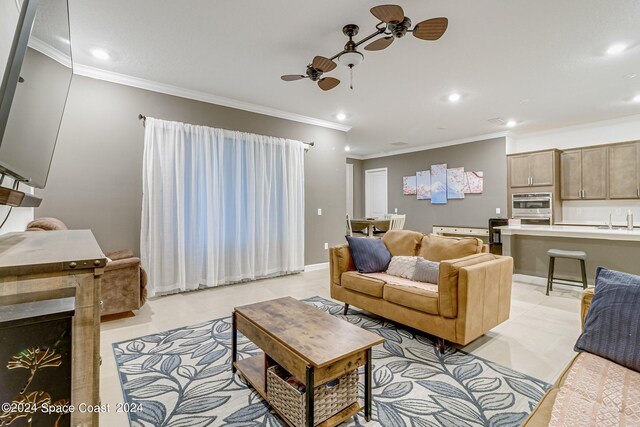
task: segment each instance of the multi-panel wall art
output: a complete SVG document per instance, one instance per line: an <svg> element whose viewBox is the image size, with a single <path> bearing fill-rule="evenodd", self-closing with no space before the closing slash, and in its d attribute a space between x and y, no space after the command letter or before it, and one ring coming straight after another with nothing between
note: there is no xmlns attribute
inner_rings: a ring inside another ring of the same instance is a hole
<svg viewBox="0 0 640 427"><path fill-rule="evenodd" d="M430 170L416 172L416 176L409 176L403 177L403 195L416 195L418 200L431 200L431 204L446 204L448 200L464 199L466 194L481 194L483 191L483 180L484 176L482 171L465 171L464 167L447 168L447 164L441 164L437 165L432 165Z"/></svg>

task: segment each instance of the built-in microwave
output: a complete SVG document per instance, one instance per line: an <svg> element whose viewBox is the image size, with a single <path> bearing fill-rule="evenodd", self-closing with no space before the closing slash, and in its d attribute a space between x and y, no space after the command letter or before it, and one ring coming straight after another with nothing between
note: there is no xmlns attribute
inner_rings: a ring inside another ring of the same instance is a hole
<svg viewBox="0 0 640 427"><path fill-rule="evenodd" d="M552 224L552 193L548 192L543 192L539 193L521 193L512 195L512 218L521 219L523 223L536 224Z"/></svg>

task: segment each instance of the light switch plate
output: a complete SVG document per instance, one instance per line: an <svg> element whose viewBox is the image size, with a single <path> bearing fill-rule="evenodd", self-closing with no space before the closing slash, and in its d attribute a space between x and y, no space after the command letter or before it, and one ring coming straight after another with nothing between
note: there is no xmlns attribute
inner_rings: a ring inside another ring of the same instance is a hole
<svg viewBox="0 0 640 427"><path fill-rule="evenodd" d="M398 214L396 213L398 213L398 209L396 208L394 209L394 213Z"/></svg>
<svg viewBox="0 0 640 427"><path fill-rule="evenodd" d="M322 214L322 210L320 207L318 210L318 215L321 216Z"/></svg>
<svg viewBox="0 0 640 427"><path fill-rule="evenodd" d="M329 249L329 244L325 242L324 244L324 248L325 250Z"/></svg>
<svg viewBox="0 0 640 427"><path fill-rule="evenodd" d="M496 208L495 211L496 214L499 215L501 214L501 210L500 208Z"/></svg>

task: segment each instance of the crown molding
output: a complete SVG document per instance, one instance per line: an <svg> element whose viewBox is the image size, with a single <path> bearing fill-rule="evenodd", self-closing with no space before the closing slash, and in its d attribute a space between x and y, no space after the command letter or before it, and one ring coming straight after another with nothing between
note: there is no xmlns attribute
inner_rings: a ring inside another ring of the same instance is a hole
<svg viewBox="0 0 640 427"><path fill-rule="evenodd" d="M52 46L51 45L32 35L29 39L28 46L35 50L52 59L64 66L68 68L72 68L72 60L70 56Z"/></svg>
<svg viewBox="0 0 640 427"><path fill-rule="evenodd" d="M515 139L522 138L536 137L540 136L551 135L559 133L593 128L626 123L638 123L640 120L640 114L634 114L625 116L591 122L587 122L561 127L553 128L535 132L525 133L514 132Z"/></svg>
<svg viewBox="0 0 640 427"><path fill-rule="evenodd" d="M360 156L359 159L364 160L391 156L422 151L432 150L433 149L479 141L501 137L507 137L512 134L508 131L502 131L500 132L480 135L459 139L432 144L427 145L423 145L380 153ZM356 158L354 154L348 157Z"/></svg>
<svg viewBox="0 0 640 427"><path fill-rule="evenodd" d="M214 95L206 92L188 89L158 82L109 71L104 70L94 67L76 63L74 66L74 74L146 90L223 106L251 112L284 119L317 126L338 130L344 132L348 132L352 127L346 125L323 120L263 106Z"/></svg>

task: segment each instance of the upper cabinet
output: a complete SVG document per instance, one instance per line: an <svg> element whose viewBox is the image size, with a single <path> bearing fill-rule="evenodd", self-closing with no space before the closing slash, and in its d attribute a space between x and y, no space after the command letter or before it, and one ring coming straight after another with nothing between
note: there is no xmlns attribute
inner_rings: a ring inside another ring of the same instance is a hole
<svg viewBox="0 0 640 427"><path fill-rule="evenodd" d="M616 145L608 147L609 163L609 196L613 199L631 199L640 198L640 143L632 143L628 144Z"/></svg>
<svg viewBox="0 0 640 427"><path fill-rule="evenodd" d="M555 150L546 151L522 154L514 155L508 157L508 162L509 184L510 188L553 186L554 182L555 170L554 166Z"/></svg>
<svg viewBox="0 0 640 427"><path fill-rule="evenodd" d="M607 147L592 147L565 151L560 154L561 182L561 198L564 200L576 200L583 199L590 200L607 199Z"/></svg>

